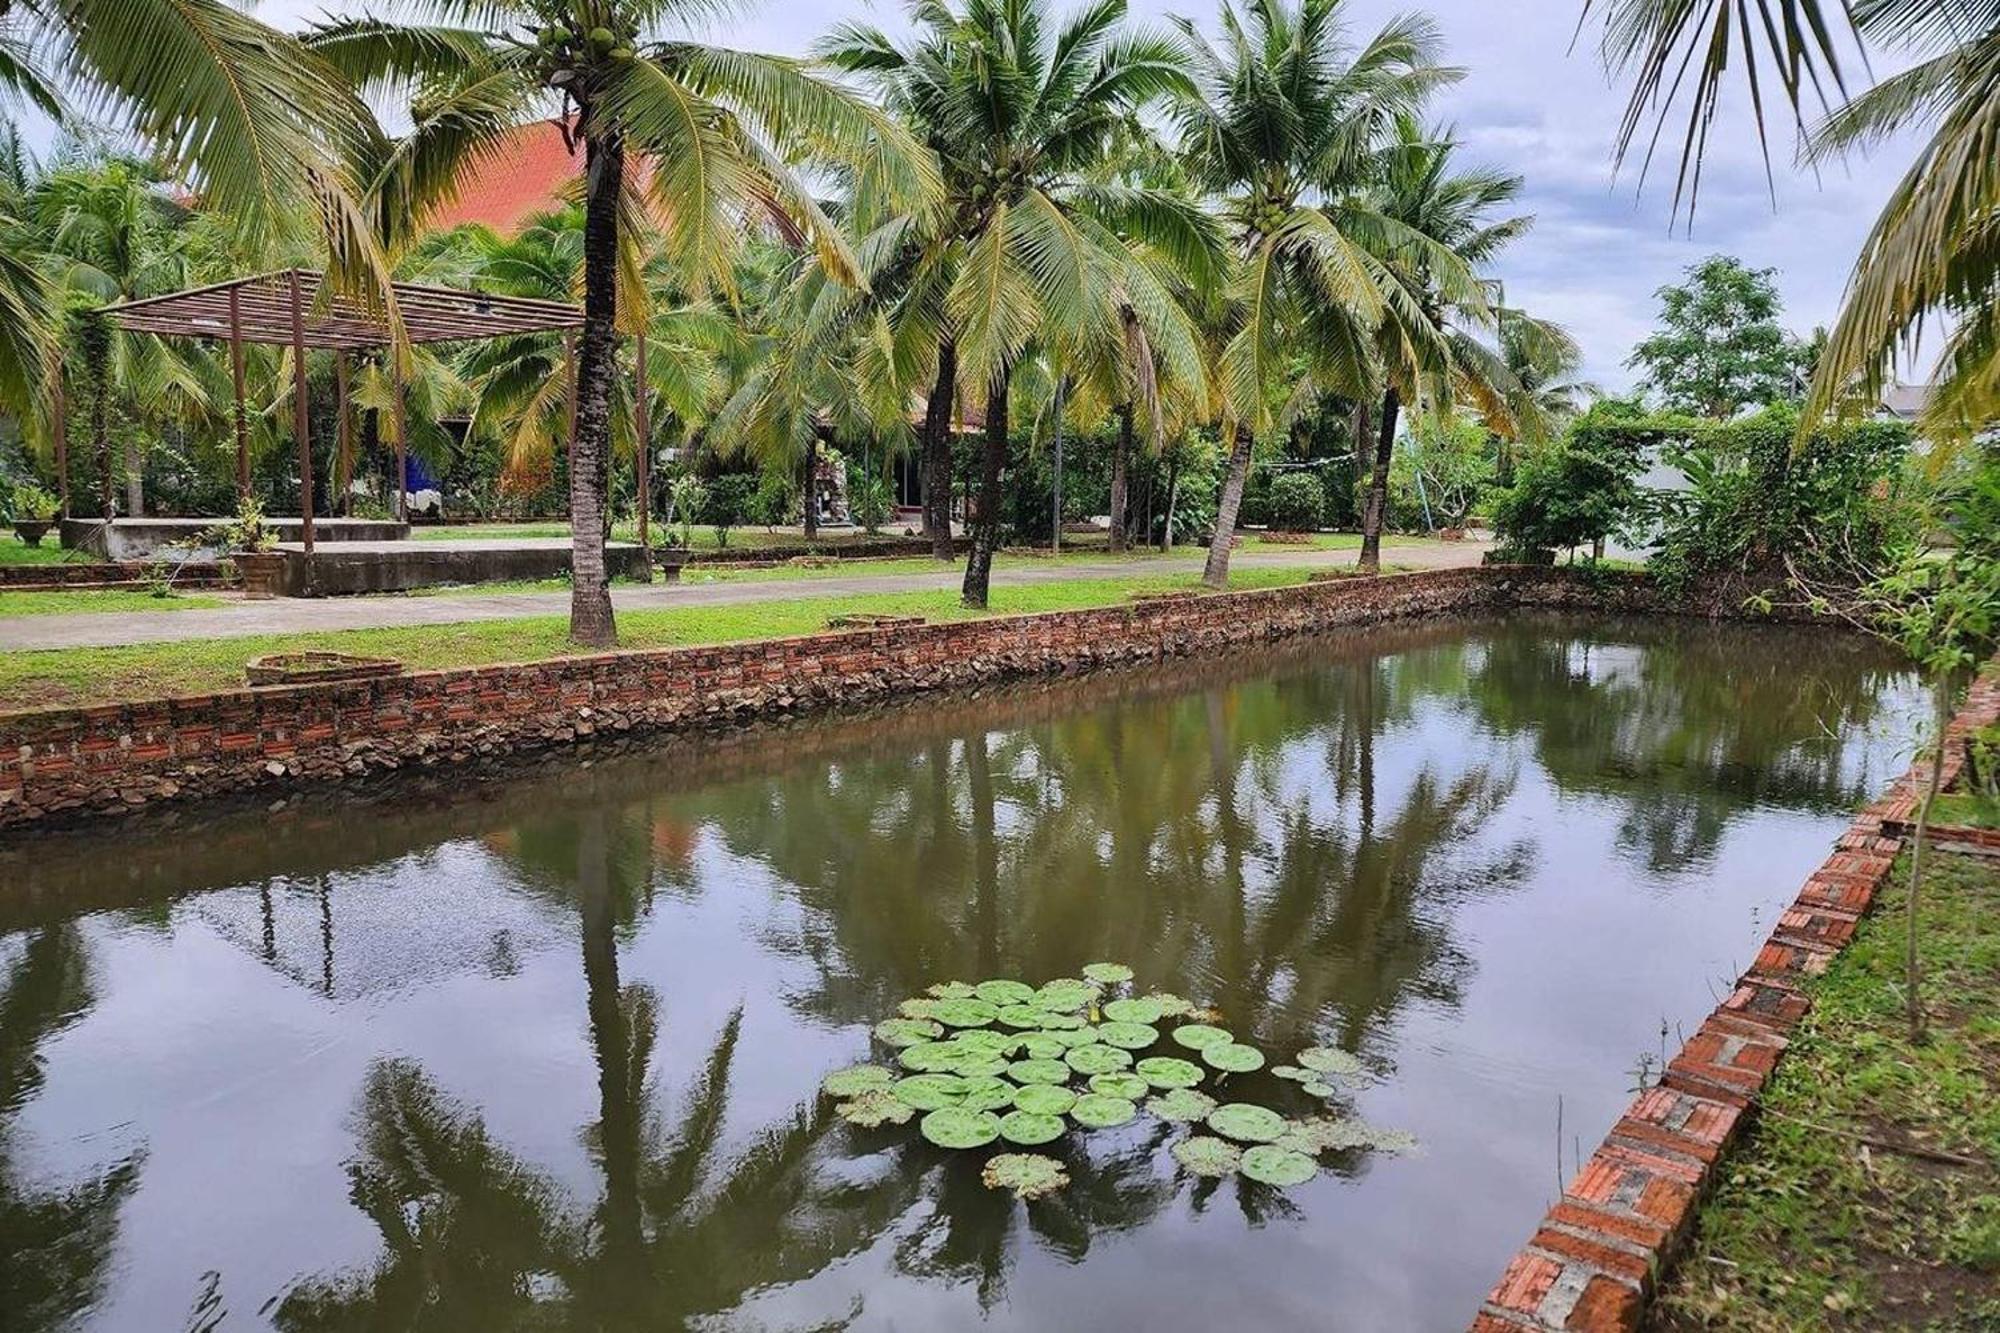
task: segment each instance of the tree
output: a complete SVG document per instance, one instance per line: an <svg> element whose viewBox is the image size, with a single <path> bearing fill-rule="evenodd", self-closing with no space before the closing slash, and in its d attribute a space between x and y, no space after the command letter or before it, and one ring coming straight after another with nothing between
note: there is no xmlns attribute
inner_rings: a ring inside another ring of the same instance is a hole
<svg viewBox="0 0 2000 1333"><path fill-rule="evenodd" d="M1195 56L1196 88L1176 99L1174 109L1193 186L1221 202L1236 263L1217 317L1218 386L1230 432L1228 463L1204 578L1213 587L1227 584L1230 547L1255 444L1324 391L1364 396L1376 377L1370 348L1377 330L1404 296L1378 256L1385 245L1429 243L1378 211L1363 195L1373 148L1398 118L1459 74L1439 64L1441 41L1434 21L1417 16L1394 20L1356 52L1344 42L1342 0L1252 0L1243 11L1226 2L1220 11L1220 47L1180 21ZM1290 384L1282 377L1303 357L1307 374Z"/></svg>
<svg viewBox="0 0 2000 1333"><path fill-rule="evenodd" d="M1376 333L1381 382L1376 449L1362 512L1361 569L1378 571L1396 429L1403 404L1449 412L1458 398L1468 399L1495 433L1507 438L1518 431L1509 405L1521 392L1503 355L1476 336L1499 321L1491 297L1496 285L1479 280L1477 272L1532 225L1532 216L1491 217L1492 211L1514 201L1523 186L1522 178L1482 168L1459 166L1455 140L1426 130L1407 116L1399 118L1392 140L1381 150L1375 190L1378 210L1398 225L1399 231L1384 239L1382 258L1398 289Z"/></svg>
<svg viewBox="0 0 2000 1333"><path fill-rule="evenodd" d="M1746 69L1761 138L1766 106L1757 71L1776 68L1787 110L1802 123L1810 99L1847 94L1841 37L1890 44L1919 57L1915 64L1840 106L1813 133L1808 155L1815 162L1877 146L1900 131L1927 126L1929 134L1865 241L1802 413L1801 434L1842 403L1878 401L1904 353L1914 354L1919 334L1935 318L1949 327L1922 427L1933 438L1963 438L2000 416L2000 245L1990 221L2000 209L2000 60L2000 6L1925 0L1754 0L1708 0L1668 5L1652 0L1584 0L1605 20L1601 48L1608 66L1632 73L1632 91L1619 136L1619 155L1628 151L1656 106L1662 127L1684 85L1690 91L1676 199L1694 208L1707 136L1732 62Z"/></svg>
<svg viewBox="0 0 2000 1333"><path fill-rule="evenodd" d="M562 3L444 8L481 26L403 26L371 18L338 21L317 30L311 48L361 87L383 93L422 91L413 132L383 156L371 184L371 205L391 230L415 227L430 205L448 196L464 163L495 151L511 127L559 101L564 140L584 157L583 326L577 350L574 433L569 473L573 554L570 635L579 644L607 647L617 641L605 563L608 479L618 335L635 331L647 318L635 239L650 214L666 260L693 292L730 288L733 258L754 219L773 218L815 246L830 272L852 281L856 266L842 236L790 164L801 159L837 160L890 197L921 204L936 188L935 164L889 117L790 60L666 37L663 30L700 13L697 7L636 0L566 0ZM645 179L627 169L629 155L646 165Z"/></svg>
<svg viewBox="0 0 2000 1333"><path fill-rule="evenodd" d="M1782 309L1772 269L1749 269L1732 256L1714 255L1686 269L1686 283L1660 287L1659 331L1638 344L1625 365L1643 372L1642 385L1653 392L1667 410L1727 421L1746 407L1758 407L1795 397L1803 352L1800 344L1778 321Z"/></svg>
<svg viewBox="0 0 2000 1333"><path fill-rule="evenodd" d="M868 78L935 151L945 175L945 203L932 216L886 221L902 251L894 324L899 363L912 368L911 382L930 384L924 431L926 458L935 460L962 382L984 398L985 418L973 542L961 592L968 606L985 606L1004 505L1002 484L1009 451L1011 377L1032 344L1063 366L1086 365L1117 346L1130 308L1157 346L1188 338L1174 327L1173 304L1158 274L1129 245L1140 237L1188 271L1202 269L1212 252L1210 224L1191 201L1169 192L1103 180L1121 126L1163 94L1191 92L1184 50L1164 36L1123 30L1125 0L1099 0L1059 25L1048 0L971 0L961 9L942 2L917 8L917 37L901 44L868 24L838 27L821 49L834 64ZM928 480L935 499L942 480L933 461Z"/></svg>

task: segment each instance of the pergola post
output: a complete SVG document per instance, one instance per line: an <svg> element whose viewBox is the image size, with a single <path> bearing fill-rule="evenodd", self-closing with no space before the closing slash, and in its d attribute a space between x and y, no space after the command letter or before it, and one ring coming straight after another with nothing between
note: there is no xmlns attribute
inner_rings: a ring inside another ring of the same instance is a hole
<svg viewBox="0 0 2000 1333"><path fill-rule="evenodd" d="M251 488L248 442L244 355L239 294L237 287L231 287L228 294L230 352L234 397L234 414L233 418L236 455L237 488L239 503L248 498Z"/></svg>
<svg viewBox="0 0 2000 1333"><path fill-rule="evenodd" d="M396 500L394 513L398 522L407 523L407 472L406 463L407 439L406 386L401 359L392 345L389 353L392 387L393 409L393 423L396 437L395 442Z"/></svg>
<svg viewBox="0 0 2000 1333"><path fill-rule="evenodd" d="M52 431L57 473L60 517L65 520L70 517L70 489L67 434L67 408L62 367L58 365L52 378L51 390L52 402Z"/></svg>
<svg viewBox="0 0 2000 1333"><path fill-rule="evenodd" d="M288 271L291 341L294 357L294 424L299 457L302 543L305 555L310 559L314 546L312 464L310 441L303 303L297 268Z"/></svg>
<svg viewBox="0 0 2000 1333"><path fill-rule="evenodd" d="M637 509L637 537L641 552L641 580L651 581L649 529L650 507L650 447L649 386L647 370L647 340L645 331L641 328L636 337L635 433Z"/></svg>
<svg viewBox="0 0 2000 1333"><path fill-rule="evenodd" d="M352 482L352 449L349 358L345 351L336 351L335 367L337 410L336 425L336 453L334 461L334 482L337 498L335 512L344 517L350 513Z"/></svg>

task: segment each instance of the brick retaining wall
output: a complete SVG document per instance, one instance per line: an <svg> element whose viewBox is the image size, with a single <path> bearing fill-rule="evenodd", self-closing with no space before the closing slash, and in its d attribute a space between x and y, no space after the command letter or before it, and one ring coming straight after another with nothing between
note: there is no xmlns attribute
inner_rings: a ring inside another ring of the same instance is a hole
<svg viewBox="0 0 2000 1333"><path fill-rule="evenodd" d="M1524 604L1649 610L1655 596L1643 577L1582 580L1547 570L1455 569L1064 612L892 629L858 630L703 648L630 651L529 663L426 671L372 681L238 690L201 696L0 714L0 830L120 813L151 804L354 776L416 764L464 763L598 736L737 724L757 717L982 682L1204 652L1396 618L1450 615Z"/></svg>
<svg viewBox="0 0 2000 1333"><path fill-rule="evenodd" d="M1811 1001L1803 988L1848 944L1903 847L1904 822L1929 773L1928 763L1920 760L1857 817L1783 913L1749 969L1665 1068L1659 1083L1639 1094L1547 1213L1527 1245L1513 1258L1470 1326L1472 1333L1520 1333L1525 1330L1625 1333L1638 1328L1655 1281L1686 1240L1704 1190L1716 1178L1724 1154L1746 1122ZM1958 737L2000 719L2000 677L1977 683L1951 726ZM1961 743L1944 749L1945 782L1955 777L1965 758Z"/></svg>
<svg viewBox="0 0 2000 1333"><path fill-rule="evenodd" d="M151 578L151 567L148 562L70 562L0 566L0 591L149 586ZM169 561L165 567L176 589L224 587L235 583L233 569L215 562L189 563L179 568Z"/></svg>

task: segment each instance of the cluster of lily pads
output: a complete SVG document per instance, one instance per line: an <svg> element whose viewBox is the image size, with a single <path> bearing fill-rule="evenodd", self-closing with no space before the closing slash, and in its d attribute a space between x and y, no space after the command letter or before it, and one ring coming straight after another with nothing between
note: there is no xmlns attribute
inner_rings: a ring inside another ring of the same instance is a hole
<svg viewBox="0 0 2000 1333"><path fill-rule="evenodd" d="M919 1114L922 1137L945 1149L979 1149L998 1142L1029 1148L1051 1144L1074 1127L1089 1130L1117 1127L1146 1113L1168 1123L1206 1128L1172 1144L1172 1157L1191 1174L1216 1177L1237 1173L1274 1187L1302 1184L1316 1174L1321 1153L1367 1148L1398 1152L1414 1145L1408 1136L1330 1115L1293 1120L1254 1103L1222 1101L1199 1087L1210 1079L1217 1094L1229 1076L1263 1069L1265 1055L1218 1025L1222 1017L1172 993L1127 994L1133 971L1120 963L1092 963L1080 975L1035 986L1014 979L937 983L874 1027L874 1038L893 1053L897 1068L867 1063L829 1073L821 1085L843 1119L864 1128L906 1124ZM1030 1199L1064 1187L1068 1179L1060 1160L1036 1153L1001 1153L986 1161L984 1183ZM1270 1071L1314 1097L1333 1098L1340 1090L1335 1080L1361 1076L1362 1064L1346 1051L1314 1046ZM1182 1053L1146 1054L1159 1046Z"/></svg>

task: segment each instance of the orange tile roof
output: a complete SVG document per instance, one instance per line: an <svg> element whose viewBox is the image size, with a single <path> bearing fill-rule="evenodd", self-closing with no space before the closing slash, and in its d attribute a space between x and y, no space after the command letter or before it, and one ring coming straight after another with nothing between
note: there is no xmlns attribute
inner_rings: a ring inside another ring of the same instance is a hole
<svg viewBox="0 0 2000 1333"><path fill-rule="evenodd" d="M583 167L581 144L573 157L565 144L559 121L545 120L518 126L490 151L463 168L454 197L434 210L427 222L440 231L468 223L480 223L504 235L518 230L531 215L560 207L565 189L581 174Z"/></svg>

